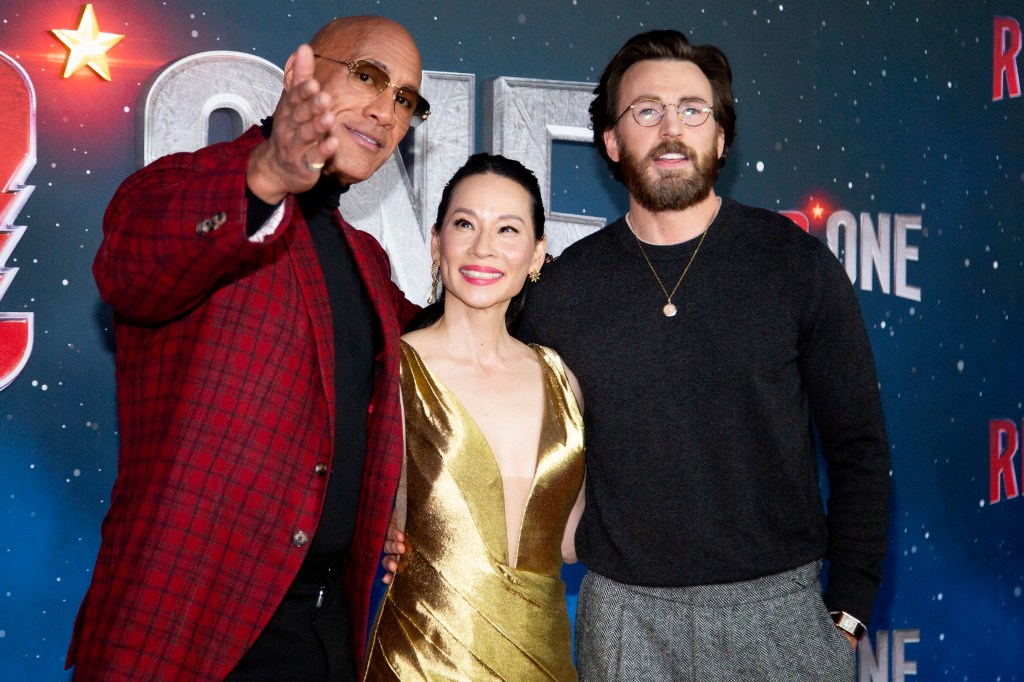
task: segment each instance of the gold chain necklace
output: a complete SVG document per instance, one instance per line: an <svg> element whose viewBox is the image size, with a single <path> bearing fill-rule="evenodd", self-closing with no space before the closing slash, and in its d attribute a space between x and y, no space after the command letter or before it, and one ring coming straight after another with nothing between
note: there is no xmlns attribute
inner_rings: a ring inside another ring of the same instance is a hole
<svg viewBox="0 0 1024 682"><path fill-rule="evenodd" d="M628 211L625 217L627 225L634 236L642 254L656 280L668 300L662 311L666 317L674 317L678 311L676 306L672 302L672 298L677 291L694 260L708 232L711 225L717 216L721 206L721 197L719 202L715 212L701 234L700 239L693 253L671 292L668 292L645 251L642 242L632 226Z"/></svg>

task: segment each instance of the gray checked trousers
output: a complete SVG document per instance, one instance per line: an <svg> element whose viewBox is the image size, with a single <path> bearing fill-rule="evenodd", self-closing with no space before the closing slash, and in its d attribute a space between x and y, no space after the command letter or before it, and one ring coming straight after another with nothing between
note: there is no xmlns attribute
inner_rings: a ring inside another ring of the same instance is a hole
<svg viewBox="0 0 1024 682"><path fill-rule="evenodd" d="M814 562L790 571L745 582L674 588L653 588L619 583L588 571L579 591L576 618L577 665L581 682L854 682L856 659L848 641L832 622L822 600L819 580L820 562Z"/></svg>

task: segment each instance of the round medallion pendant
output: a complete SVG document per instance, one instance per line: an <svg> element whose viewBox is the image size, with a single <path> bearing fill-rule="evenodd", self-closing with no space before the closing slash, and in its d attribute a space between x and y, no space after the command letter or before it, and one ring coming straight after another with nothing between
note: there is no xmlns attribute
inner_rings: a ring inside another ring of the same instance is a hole
<svg viewBox="0 0 1024 682"><path fill-rule="evenodd" d="M677 309L675 305L670 302L663 307L663 312L666 317L674 317L677 313Z"/></svg>

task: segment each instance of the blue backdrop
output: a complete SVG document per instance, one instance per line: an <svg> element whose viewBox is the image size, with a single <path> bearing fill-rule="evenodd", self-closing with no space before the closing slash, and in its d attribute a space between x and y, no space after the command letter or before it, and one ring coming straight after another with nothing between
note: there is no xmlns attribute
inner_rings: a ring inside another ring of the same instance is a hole
<svg viewBox="0 0 1024 682"><path fill-rule="evenodd" d="M487 96L492 78L517 77L578 83L596 80L612 54L631 34L667 26L723 48L733 64L739 133L717 191L749 204L786 211L831 246L854 278L877 361L892 450L891 547L867 645L860 647L860 680L1024 680L1024 497L1021 492L1021 445L1024 440L1024 103L1020 88L1022 1L953 2L841 0L827 4L753 0L622 3L577 0L456 3L436 0L384 0L347 2L101 0L93 5L101 31L126 36L108 51L110 83L87 68L61 78L68 51L49 29L75 29L83 5L61 0L3 0L0 11L0 164L5 192L0 197L0 649L0 679L64 680L63 659L78 604L87 588L116 469L117 428L110 314L97 294L90 270L104 209L119 182L137 167L138 98L148 79L170 61L198 53L230 49L279 64L332 15L376 13L402 21L417 39L426 70L471 75L472 150L491 148L495 115ZM550 162L551 211L612 218L625 211L626 199L589 144L556 142ZM34 92L34 130L27 113ZM408 144L405 161L419 164ZM579 571L569 571L571 593Z"/></svg>

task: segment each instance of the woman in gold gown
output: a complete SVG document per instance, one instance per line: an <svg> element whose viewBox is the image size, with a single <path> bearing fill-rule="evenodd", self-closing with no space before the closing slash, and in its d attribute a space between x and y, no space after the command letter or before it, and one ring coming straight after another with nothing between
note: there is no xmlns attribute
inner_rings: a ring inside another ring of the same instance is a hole
<svg viewBox="0 0 1024 682"><path fill-rule="evenodd" d="M544 260L543 205L536 177L518 162L499 156L476 154L456 173L443 192L431 241L435 280L443 283L443 297L425 310L425 325L403 337L401 382L405 421L406 452L395 514L397 526L404 531L404 553L375 620L367 656L365 680L575 680L564 584L559 577L563 560L574 562L573 533L582 508L584 470L581 409L577 382L551 349L519 343L509 333L526 292Z"/></svg>

